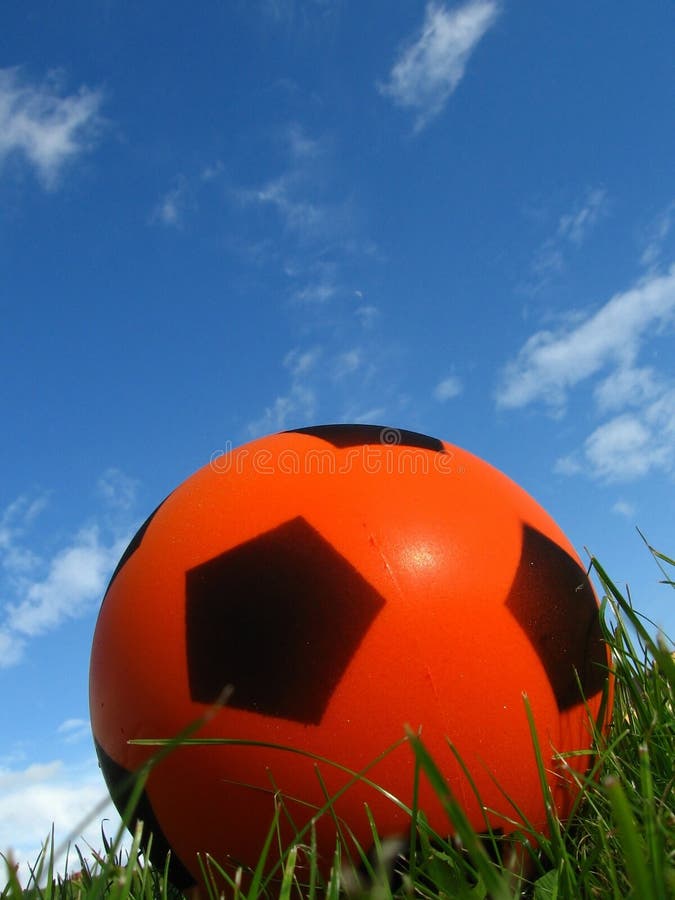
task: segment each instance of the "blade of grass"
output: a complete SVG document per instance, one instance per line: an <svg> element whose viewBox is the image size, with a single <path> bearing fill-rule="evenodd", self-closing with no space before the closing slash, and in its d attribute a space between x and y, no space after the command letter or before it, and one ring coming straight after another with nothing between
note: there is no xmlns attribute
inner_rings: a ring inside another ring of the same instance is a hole
<svg viewBox="0 0 675 900"><path fill-rule="evenodd" d="M663 848L658 829L656 806L650 762L649 749L643 742L638 749L640 768L640 779L642 806L644 813L644 827L648 858L653 866L663 861ZM654 897L658 900L666 900L663 885L654 881L655 890Z"/></svg>
<svg viewBox="0 0 675 900"><path fill-rule="evenodd" d="M544 798L546 818L551 838L560 850L563 845L559 819L554 814L554 804L537 732L533 714L527 695L523 693L523 700L532 740L532 744L543 798Z"/></svg>
<svg viewBox="0 0 675 900"><path fill-rule="evenodd" d="M0 859L2 859L7 869L7 884L2 893L2 900L19 900L23 895L23 890L19 881L18 874L18 864L15 863L10 855L0 854Z"/></svg>
<svg viewBox="0 0 675 900"><path fill-rule="evenodd" d="M409 877L411 882L414 883L416 878L417 860L418 824L419 812L419 791L420 763L416 756L414 757L413 780L413 787L411 813L411 821L409 847L408 853L409 865Z"/></svg>
<svg viewBox="0 0 675 900"><path fill-rule="evenodd" d="M135 826L133 835L131 848L129 854L129 860L123 871L121 882L117 882L118 886L111 896L116 900L128 900L136 870L136 865L143 835L144 824L140 820Z"/></svg>
<svg viewBox="0 0 675 900"><path fill-rule="evenodd" d="M495 900L510 900L511 894L506 882L489 859L476 833L470 824L461 806L456 800L445 779L426 749L419 736L408 729L408 735L413 751L419 759L421 767L435 791L470 858L488 893Z"/></svg>
<svg viewBox="0 0 675 900"><path fill-rule="evenodd" d="M332 867L330 873L326 893L327 900L340 900L341 878L340 879L341 865L341 859L340 844L337 840L334 854Z"/></svg>
<svg viewBox="0 0 675 900"><path fill-rule="evenodd" d="M456 900L475 900L475 896L466 875L466 864L457 851L445 841L439 840L432 843L431 830L428 826L419 828L419 843L422 860L420 864L418 876L414 883L421 894L426 898L447 897ZM420 811L420 820L425 818Z"/></svg>
<svg viewBox="0 0 675 900"><path fill-rule="evenodd" d="M297 854L298 850L297 845L293 845L290 850L284 864L283 875L279 893L279 900L290 900L297 858Z"/></svg>
<svg viewBox="0 0 675 900"><path fill-rule="evenodd" d="M316 824L312 822L310 833L310 841L309 845L310 849L309 857L310 861L310 880L308 888L308 900L315 900L316 896L318 876L318 868L316 864L318 853L316 828Z"/></svg>
<svg viewBox="0 0 675 900"><path fill-rule="evenodd" d="M263 882L265 870L271 846L275 836L278 832L280 812L281 808L278 800L275 804L275 809L272 821L268 829L259 859L255 868L251 884L247 893L248 900L256 900L262 893L261 889Z"/></svg>
<svg viewBox="0 0 675 900"><path fill-rule="evenodd" d="M625 793L617 777L612 776L605 779L604 784L612 809L614 821L635 896L641 898L651 898L656 896L654 883L643 856L639 833Z"/></svg>

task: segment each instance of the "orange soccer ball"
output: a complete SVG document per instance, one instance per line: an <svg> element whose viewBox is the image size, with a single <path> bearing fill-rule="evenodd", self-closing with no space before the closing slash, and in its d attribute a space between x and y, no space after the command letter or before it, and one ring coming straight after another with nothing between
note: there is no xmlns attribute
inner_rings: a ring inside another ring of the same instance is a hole
<svg viewBox="0 0 675 900"><path fill-rule="evenodd" d="M417 730L476 829L514 830L519 814L544 831L547 816L522 694L527 694L558 815L566 818L576 795L568 767L582 774L588 768L592 742L590 718L599 715L609 659L600 628L597 601L578 556L558 526L529 495L496 469L466 451L419 433L362 425L330 425L296 430L265 437L215 458L169 495L138 531L120 561L104 597L94 636L90 678L91 723L102 771L120 810L126 802L118 786L156 750L129 740L171 738L206 713L227 687L229 702L201 725L197 737L233 739L231 743L178 747L152 770L136 814L153 833L152 859L161 865L170 848L172 880L183 888L201 880L199 854L210 854L224 869L255 867L281 797L280 829L310 837L310 824L332 796L331 812L315 821L316 849L324 871L333 861L338 821L343 834L367 849L372 841L366 803L382 836L406 834L413 795L414 757L405 741L383 756L410 729ZM422 777L417 799L434 829L447 835L452 829L437 797ZM453 743L480 793L483 810L447 742ZM349 773L367 769L367 780L352 780ZM559 760L568 750L584 752Z"/></svg>

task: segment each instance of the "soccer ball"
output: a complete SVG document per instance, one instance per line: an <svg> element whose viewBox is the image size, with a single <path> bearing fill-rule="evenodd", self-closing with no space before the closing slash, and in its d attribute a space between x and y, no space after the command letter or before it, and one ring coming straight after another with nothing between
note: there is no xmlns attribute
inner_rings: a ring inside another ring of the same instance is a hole
<svg viewBox="0 0 675 900"><path fill-rule="evenodd" d="M381 836L406 834L413 797L437 832L448 835L454 828L423 775L415 788L415 758L405 738L407 728L420 735L475 829L513 831L522 820L545 831L546 808L523 694L527 697L557 814L566 819L576 794L573 772L583 773L590 763L592 719L600 713L609 660L593 591L574 549L547 512L504 474L464 450L418 433L367 425L327 425L280 433L217 456L170 494L140 528L117 565L102 603L93 642L90 677L91 722L100 765L117 806L123 811L129 795L129 777L158 749L129 741L171 738L202 718L196 737L228 739L223 743L178 746L153 767L135 814L153 834L151 857L160 867L170 848L172 880L181 888L202 880L199 857L208 854L226 870L255 867L271 827L314 848L323 869L331 868L338 831L347 846L372 844L369 810ZM223 708L211 709L225 695Z"/></svg>

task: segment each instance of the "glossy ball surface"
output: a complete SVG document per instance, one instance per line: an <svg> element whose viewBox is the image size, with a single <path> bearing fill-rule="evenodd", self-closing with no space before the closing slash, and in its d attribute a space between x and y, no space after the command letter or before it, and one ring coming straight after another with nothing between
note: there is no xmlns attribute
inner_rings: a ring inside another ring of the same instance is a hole
<svg viewBox="0 0 675 900"><path fill-rule="evenodd" d="M549 514L504 474L462 449L424 435L374 426L339 424L270 435L215 458L170 494L138 531L120 561L104 597L94 637L90 677L91 721L102 771L113 794L154 751L128 742L140 738L170 738L201 717L228 687L228 705L203 724L197 736L233 739L233 743L180 747L160 762L150 774L137 814L153 831L153 860L161 865L167 849L172 849L172 879L181 887L200 880L198 854L210 853L224 868L255 867L280 796L284 804L279 828L304 829L329 795L340 794L333 811L366 849L373 842L364 804L370 806L381 836L407 833L407 813L364 780L348 787L349 773L367 769L367 778L410 807L413 796L413 754L405 741L371 765L410 728L422 730L422 738L478 831L485 830L485 816L447 743L451 740L474 779L495 828L512 831L510 798L536 827L545 829L546 815L523 698L527 694L559 816L567 817L575 793L554 754L591 748L589 716L598 714L608 663L595 596L574 549ZM452 827L423 777L418 800L436 831L447 834ZM334 819L324 814L315 828L322 868L330 868L335 848ZM570 757L572 768L584 771L588 756Z"/></svg>

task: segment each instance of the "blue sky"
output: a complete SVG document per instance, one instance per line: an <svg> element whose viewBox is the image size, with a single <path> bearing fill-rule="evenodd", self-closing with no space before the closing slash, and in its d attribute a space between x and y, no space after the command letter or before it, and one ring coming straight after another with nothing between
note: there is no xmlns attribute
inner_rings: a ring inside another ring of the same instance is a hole
<svg viewBox="0 0 675 900"><path fill-rule="evenodd" d="M471 0L455 3L402 0L211 0L197 5L76 0L4 4L0 13L0 352L3 432L0 484L0 679L4 708L0 733L0 847L30 857L55 820L58 842L103 795L88 729L88 657L98 605L113 567L135 528L169 491L217 452L277 429L327 422L364 421L423 431L479 454L522 484L556 517L582 555L587 546L655 622L675 634L674 603L634 526L662 551L673 554L675 449L675 205L672 38L675 14L672 4ZM84 833L96 842L97 820Z"/></svg>

